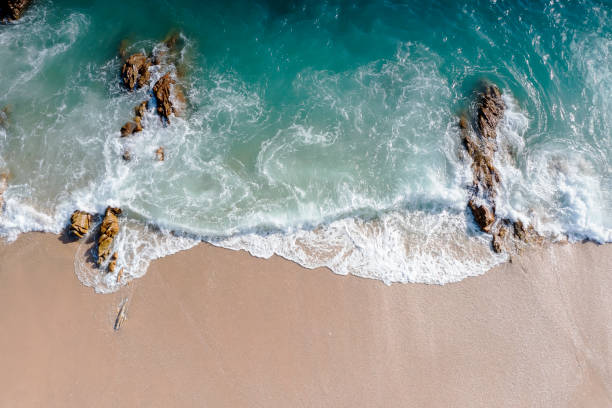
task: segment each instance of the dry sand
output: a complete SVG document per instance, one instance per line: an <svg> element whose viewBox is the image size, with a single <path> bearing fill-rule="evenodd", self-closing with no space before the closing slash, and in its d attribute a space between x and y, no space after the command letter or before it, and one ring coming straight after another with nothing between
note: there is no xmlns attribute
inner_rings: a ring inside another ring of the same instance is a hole
<svg viewBox="0 0 612 408"><path fill-rule="evenodd" d="M230 407L612 407L612 247L592 244L558 245L530 252L483 275L446 286L412 284L387 286L377 281L335 275L326 269L308 270L278 257L268 260L205 245L154 262L146 275L119 293L101 296L81 285L72 271L76 244L64 244L54 234L24 234L13 245L0 244L0 407L135 407L201 406ZM130 298L127 323L116 333L112 328L118 306L125 296Z"/></svg>

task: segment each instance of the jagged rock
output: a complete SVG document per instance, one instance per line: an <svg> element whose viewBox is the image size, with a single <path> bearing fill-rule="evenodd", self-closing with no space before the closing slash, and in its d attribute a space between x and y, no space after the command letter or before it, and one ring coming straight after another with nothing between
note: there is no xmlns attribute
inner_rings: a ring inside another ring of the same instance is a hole
<svg viewBox="0 0 612 408"><path fill-rule="evenodd" d="M144 117L147 107L147 101L144 101L139 104L139 105L135 107L134 112L135 110L135 117L142 118Z"/></svg>
<svg viewBox="0 0 612 408"><path fill-rule="evenodd" d="M114 238L119 231L119 225L117 216L121 214L121 209L111 207L107 207L100 231L100 236L98 240L98 264L102 264L106 259L110 253L110 251Z"/></svg>
<svg viewBox="0 0 612 408"><path fill-rule="evenodd" d="M5 0L0 3L0 21L4 22L18 20L22 16L24 12L30 4L32 0Z"/></svg>
<svg viewBox="0 0 612 408"><path fill-rule="evenodd" d="M141 53L137 53L130 56L125 62L122 68L121 75L125 86L130 90L132 90L136 87L140 88L148 84L150 77L149 69L151 62L147 57L147 56Z"/></svg>
<svg viewBox="0 0 612 408"><path fill-rule="evenodd" d="M159 147L156 151L156 157L158 161L164 161L165 157L164 151L163 147Z"/></svg>
<svg viewBox="0 0 612 408"><path fill-rule="evenodd" d="M135 124L135 128L133 129L133 133L136 133L142 131L143 129L141 122L141 117L137 116L136 115L133 119Z"/></svg>
<svg viewBox="0 0 612 408"><path fill-rule="evenodd" d="M108 266L108 269L110 273L114 273L116 267L118 256L117 252L114 252L111 258L111 261Z"/></svg>
<svg viewBox="0 0 612 408"><path fill-rule="evenodd" d="M81 239L89 230L91 223L91 214L79 210L73 212L70 220L71 224L69 229L71 233Z"/></svg>
<svg viewBox="0 0 612 408"><path fill-rule="evenodd" d="M121 137L126 137L134 133L135 133L137 127L136 123L132 122L127 122L122 126L121 131Z"/></svg>
<svg viewBox="0 0 612 408"><path fill-rule="evenodd" d="M176 82L170 77L170 73L167 73L157 81L153 88L153 92L155 96L157 103L157 111L161 118L169 124L170 122L169 117L174 111L172 102L170 98L171 92L170 86Z"/></svg>
<svg viewBox="0 0 612 408"><path fill-rule="evenodd" d="M486 84L477 97L473 122L470 122L466 116L462 116L459 121L459 125L463 144L468 154L472 159L472 165L473 183L471 189L471 195L468 205L476 222L483 231L492 235L492 246L495 252L502 252L510 248L518 248L518 242L508 235L508 231L513 231L513 236L523 242L528 242L529 236L537 236L532 226L525 228L521 221L512 222L507 219L497 219L495 214L497 190L501 179L499 172L493 164L495 152L497 151L497 136L496 129L504 114L505 106L499 88L492 84Z"/></svg>
<svg viewBox="0 0 612 408"><path fill-rule="evenodd" d="M494 207L482 204L478 204L475 200L471 199L468 203L468 205L477 223L481 228L485 232L490 232L492 226L495 221L495 216Z"/></svg>

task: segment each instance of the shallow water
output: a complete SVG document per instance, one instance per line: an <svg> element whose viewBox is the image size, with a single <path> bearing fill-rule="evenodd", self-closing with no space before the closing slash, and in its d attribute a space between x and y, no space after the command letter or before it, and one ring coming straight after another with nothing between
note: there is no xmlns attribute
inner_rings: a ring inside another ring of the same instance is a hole
<svg viewBox="0 0 612 408"><path fill-rule="evenodd" d="M8 122L0 129L0 172L11 176L0 221L0 234L10 239L27 230L61 231L74 208L101 213L107 205L121 206L125 215L115 247L127 272L120 285L145 273L149 260L195 245L200 240L266 257L276 253L308 267L327 266L337 273L351 273L390 282L446 283L482 273L506 258L492 253L489 238L478 230L465 206L471 174L459 143L457 115L467 108L475 85L484 78L501 86L508 109L497 133L507 155L497 156L503 184L497 211L500 216L532 222L539 232L554 239L612 241L612 134L612 5L603 1L480 1L463 4L455 2L263 2L160 2L93 2L85 8L80 1L40 1L17 24L0 26L0 107L9 106ZM188 105L181 116L165 127L151 111L144 120L145 130L126 140L119 137L119 129L131 116L133 107L149 97L145 89L129 93L120 84L119 44L126 39L129 52L153 50L172 29L181 31L181 67L162 67L153 71L154 81L166 71L186 73L176 80L186 88ZM88 271L88 283L103 292L118 288L115 277ZM163 145L167 160L157 163L154 152ZM133 154L130 163L121 159L125 148Z"/></svg>

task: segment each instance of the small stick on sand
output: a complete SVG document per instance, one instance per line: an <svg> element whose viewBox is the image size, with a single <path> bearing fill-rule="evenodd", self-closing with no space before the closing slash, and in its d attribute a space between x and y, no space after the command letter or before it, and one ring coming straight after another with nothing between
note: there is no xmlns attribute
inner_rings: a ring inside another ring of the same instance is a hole
<svg viewBox="0 0 612 408"><path fill-rule="evenodd" d="M114 326L114 330L117 331L121 328L127 318L126 313L127 315L127 307L129 299L130 298L126 298L123 302L120 308L116 318Z"/></svg>

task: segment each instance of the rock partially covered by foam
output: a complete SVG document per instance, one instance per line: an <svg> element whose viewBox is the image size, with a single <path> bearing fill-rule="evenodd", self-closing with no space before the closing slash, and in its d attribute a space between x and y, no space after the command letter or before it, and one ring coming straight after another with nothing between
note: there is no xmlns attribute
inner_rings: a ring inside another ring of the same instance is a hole
<svg viewBox="0 0 612 408"><path fill-rule="evenodd" d="M163 120L167 121L167 123L170 123L169 116L174 113L173 105L171 99L171 85L176 82L170 77L170 73L167 73L159 79L156 83L153 88L153 92L155 96L157 104L157 112Z"/></svg>
<svg viewBox="0 0 612 408"><path fill-rule="evenodd" d="M71 216L70 220L71 224L69 229L70 233L79 238L81 238L86 235L90 228L91 224L91 220L92 216L88 213L80 210L75 210Z"/></svg>
<svg viewBox="0 0 612 408"><path fill-rule="evenodd" d="M100 232L100 236L98 240L98 264L102 264L110 254L113 241L115 236L118 234L119 230L118 216L122 212L120 208L107 207L104 218L101 225Z"/></svg>
<svg viewBox="0 0 612 408"><path fill-rule="evenodd" d="M4 22L9 21L14 21L20 18L31 3L31 0L5 0L0 3L0 21Z"/></svg>
<svg viewBox="0 0 612 408"><path fill-rule="evenodd" d="M468 205L476 221L483 231L490 232L495 219L495 198L497 194L497 185L501 180L499 173L493 164L494 154L497 149L496 135L496 128L503 116L505 105L501 97L501 93L498 87L492 84L486 84L477 97L474 125L471 130L467 119L462 117L459 124L463 143L469 155L472 159L472 167L473 178L472 195Z"/></svg>
<svg viewBox="0 0 612 408"><path fill-rule="evenodd" d="M498 187L501 182L500 173L494 165L495 154L498 149L497 138L497 127L504 115L505 106L501 92L495 84L485 84L477 95L474 114L471 123L466 116L460 118L459 125L463 144L472 161L473 182L470 191L468 206L476 222L481 230L492 235L492 246L495 252L503 252L517 247L517 241L525 242L542 240L537 236L533 227L524 228L522 221L511 222L507 219L497 219L496 214L496 200ZM507 234L511 230L515 234Z"/></svg>
<svg viewBox="0 0 612 408"><path fill-rule="evenodd" d="M121 72L121 75L124 85L130 90L137 88L143 87L149 83L150 75L149 69L151 62L147 56L141 53L136 53L127 58L123 65Z"/></svg>

